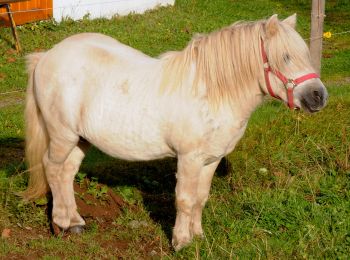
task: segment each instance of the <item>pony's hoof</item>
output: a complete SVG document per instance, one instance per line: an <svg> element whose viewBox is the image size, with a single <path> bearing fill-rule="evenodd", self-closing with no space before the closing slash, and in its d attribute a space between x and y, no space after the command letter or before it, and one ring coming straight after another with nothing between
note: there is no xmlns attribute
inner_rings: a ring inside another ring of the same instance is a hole
<svg viewBox="0 0 350 260"><path fill-rule="evenodd" d="M80 225L78 225L76 226L70 227L69 229L70 233L74 234L78 234L78 235L83 233L84 231L84 226Z"/></svg>
<svg viewBox="0 0 350 260"><path fill-rule="evenodd" d="M185 238L180 240L178 239L173 238L172 240L172 244L175 251L177 251L181 250L181 249L189 244L190 244L191 240L190 238Z"/></svg>

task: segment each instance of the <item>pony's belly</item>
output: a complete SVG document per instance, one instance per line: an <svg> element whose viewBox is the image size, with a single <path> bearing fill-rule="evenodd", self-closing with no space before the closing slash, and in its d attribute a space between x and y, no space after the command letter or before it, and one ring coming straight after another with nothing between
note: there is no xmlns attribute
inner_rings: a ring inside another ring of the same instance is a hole
<svg viewBox="0 0 350 260"><path fill-rule="evenodd" d="M88 141L105 153L113 157L133 161L140 161L153 160L162 158L167 157L174 157L175 153L164 143L159 141L152 143L148 141L139 140L135 139L133 140L121 138L112 138L108 140L104 140L98 139L99 140L92 139Z"/></svg>
<svg viewBox="0 0 350 260"><path fill-rule="evenodd" d="M153 160L176 155L174 151L169 146L158 122L149 116L141 117L135 117L135 114L127 117L120 114L112 119L110 118L109 124L104 124L92 122L86 126L86 130L81 136L87 140L102 151L111 156L122 159L135 161L140 160Z"/></svg>

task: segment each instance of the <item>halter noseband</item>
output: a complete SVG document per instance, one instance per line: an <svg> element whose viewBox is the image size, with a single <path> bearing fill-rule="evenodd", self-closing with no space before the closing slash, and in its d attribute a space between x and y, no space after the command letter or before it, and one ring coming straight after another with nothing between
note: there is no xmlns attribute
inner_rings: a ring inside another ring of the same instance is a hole
<svg viewBox="0 0 350 260"><path fill-rule="evenodd" d="M290 79L284 76L281 72L276 69L272 69L268 61L267 55L265 51L263 38L262 40L261 38L261 48L262 56L264 67L264 73L266 85L266 87L270 95L275 98L280 99L282 98L278 96L277 96L272 89L269 77L269 72L274 73L277 78L281 80L285 87L287 91L288 108L293 109L294 107L294 103L293 94L294 88L298 86L301 83L307 80L315 78L319 78L319 75L315 73L311 73L307 74L295 79Z"/></svg>

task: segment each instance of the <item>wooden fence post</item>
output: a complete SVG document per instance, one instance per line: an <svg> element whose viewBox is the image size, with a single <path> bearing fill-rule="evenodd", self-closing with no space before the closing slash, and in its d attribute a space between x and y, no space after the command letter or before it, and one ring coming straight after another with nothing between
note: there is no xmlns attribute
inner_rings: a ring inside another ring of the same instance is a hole
<svg viewBox="0 0 350 260"><path fill-rule="evenodd" d="M311 23L310 49L311 57L313 65L316 70L316 71L320 76L321 68L322 46L323 29L323 25L325 14L325 0L312 0Z"/></svg>

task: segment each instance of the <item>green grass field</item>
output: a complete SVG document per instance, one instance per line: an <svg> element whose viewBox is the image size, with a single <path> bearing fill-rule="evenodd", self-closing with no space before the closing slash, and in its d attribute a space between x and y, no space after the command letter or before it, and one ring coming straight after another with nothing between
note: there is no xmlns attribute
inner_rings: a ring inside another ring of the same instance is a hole
<svg viewBox="0 0 350 260"><path fill-rule="evenodd" d="M350 30L350 3L346 0L327 0L326 7L325 31L333 32L333 37L324 40L324 56L322 62L322 79L329 91L329 103L323 111L312 115L291 111L278 101L269 100L254 113L244 136L228 159L229 174L219 170L213 181L210 198L203 214L203 224L206 236L203 240L197 239L188 247L176 253L172 251L170 238L175 216L174 202L175 164L172 159L145 163L131 163L109 158L93 148L83 163L80 174L89 176L92 191L102 196L104 191L93 186L96 178L122 196L127 204L109 227L103 226L98 219L90 221L86 231L82 236L55 237L51 235L48 214L49 203L44 200L28 203L22 201L14 194L26 188L27 176L23 155L24 130L23 113L24 90L26 83L24 56L32 51L48 49L67 36L81 32L100 32L111 36L152 56L156 56L168 50L183 49L194 34L209 32L239 20L255 20L265 18L275 13L284 18L296 12L298 16L297 29L304 38L308 38L310 29L310 1L304 0L255 1L235 0L178 0L174 7L160 8L142 15L130 15L109 20L103 19L74 21L66 20L59 24L52 21L40 22L19 27L19 33L23 50L23 54L16 54L13 50L11 34L8 28L0 30L0 232L11 229L11 234L0 239L0 259L38 259L86 259L90 258L123 259L233 259L348 259L350 254L350 33L336 34Z"/></svg>

